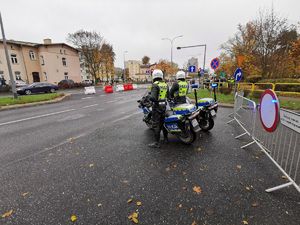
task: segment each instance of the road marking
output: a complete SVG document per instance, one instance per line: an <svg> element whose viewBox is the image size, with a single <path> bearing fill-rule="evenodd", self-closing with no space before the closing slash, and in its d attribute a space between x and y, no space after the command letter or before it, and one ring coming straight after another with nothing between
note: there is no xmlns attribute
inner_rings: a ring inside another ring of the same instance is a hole
<svg viewBox="0 0 300 225"><path fill-rule="evenodd" d="M50 116L64 113L76 110L74 109L70 109L66 110L57 112L50 113L42 115L30 117L22 119L12 121L1 123L0 122L0 126L9 125L7 124L12 124L16 123L30 120L40 118L46 117Z"/></svg>
<svg viewBox="0 0 300 225"><path fill-rule="evenodd" d="M119 101L117 100L114 100L110 101L105 102L107 103L113 103Z"/></svg>
<svg viewBox="0 0 300 225"><path fill-rule="evenodd" d="M90 99L94 97L83 97L85 98L80 98L83 99Z"/></svg>
<svg viewBox="0 0 300 225"><path fill-rule="evenodd" d="M71 137L64 141L51 147L47 147L39 151L38 151L26 156L19 159L14 160L0 167L2 169L13 164L17 163L30 158L40 154L43 153L50 151L56 148L66 144L70 143L71 138L73 141L79 138L86 136L89 133L83 133L75 137Z"/></svg>
<svg viewBox="0 0 300 225"><path fill-rule="evenodd" d="M132 113L126 116L120 118L113 121L113 123L117 122L130 118L130 117L138 114L142 114L139 112L134 112L136 113Z"/></svg>
<svg viewBox="0 0 300 225"><path fill-rule="evenodd" d="M81 108L85 109L83 108L88 108L93 107L98 105L99 104L94 104L92 105L88 105Z"/></svg>

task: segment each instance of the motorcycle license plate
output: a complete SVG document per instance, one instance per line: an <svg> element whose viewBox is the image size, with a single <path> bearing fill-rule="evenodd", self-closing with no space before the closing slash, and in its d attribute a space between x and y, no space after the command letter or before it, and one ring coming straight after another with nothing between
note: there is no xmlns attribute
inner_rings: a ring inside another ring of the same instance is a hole
<svg viewBox="0 0 300 225"><path fill-rule="evenodd" d="M198 125L198 121L195 119L192 120L192 125L193 127L197 127Z"/></svg>
<svg viewBox="0 0 300 225"><path fill-rule="evenodd" d="M213 110L210 111L211 115L211 116L215 116L216 114L217 113Z"/></svg>

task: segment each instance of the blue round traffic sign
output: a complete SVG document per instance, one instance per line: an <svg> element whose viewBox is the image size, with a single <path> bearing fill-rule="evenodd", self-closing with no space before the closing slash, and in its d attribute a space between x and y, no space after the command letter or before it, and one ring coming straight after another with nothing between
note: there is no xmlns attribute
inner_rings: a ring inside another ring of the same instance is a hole
<svg viewBox="0 0 300 225"><path fill-rule="evenodd" d="M220 64L220 62L218 58L214 58L213 60L212 58L211 64L210 64L212 69L216 70L219 66Z"/></svg>
<svg viewBox="0 0 300 225"><path fill-rule="evenodd" d="M241 80L243 73L242 75L242 71L241 68L237 68L235 71L234 76L236 82L239 82Z"/></svg>

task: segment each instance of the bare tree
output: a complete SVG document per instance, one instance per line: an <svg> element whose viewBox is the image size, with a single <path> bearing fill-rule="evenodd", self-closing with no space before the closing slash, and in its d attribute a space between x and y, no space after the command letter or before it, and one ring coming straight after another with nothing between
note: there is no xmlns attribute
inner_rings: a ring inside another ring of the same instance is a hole
<svg viewBox="0 0 300 225"><path fill-rule="evenodd" d="M99 33L92 31L94 32L88 31L80 30L74 33L69 33L67 39L68 42L73 44L82 54L85 62L85 66L86 66L88 72L92 77L94 79L96 78L100 71L101 63L100 50L102 46L103 38Z"/></svg>

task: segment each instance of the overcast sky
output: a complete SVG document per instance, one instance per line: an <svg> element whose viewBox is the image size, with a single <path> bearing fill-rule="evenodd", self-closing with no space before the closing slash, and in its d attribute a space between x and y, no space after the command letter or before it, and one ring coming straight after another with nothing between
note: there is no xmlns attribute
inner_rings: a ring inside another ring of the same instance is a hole
<svg viewBox="0 0 300 225"><path fill-rule="evenodd" d="M42 39L47 37L52 38L53 42L65 42L67 34L81 29L98 31L104 37L106 41L112 44L116 53L116 66L123 67L123 52L127 49L126 59L141 59L145 54L151 58L151 62L155 62L161 59L170 59L170 42L160 40L164 37L184 36L175 41L174 47L207 43L207 66L213 57L218 57L220 45L236 32L238 23L243 24L252 19L256 18L260 9L270 9L273 1L274 8L280 15L289 19L290 23L296 23L300 21L300 0L171 0L0 0L0 8L4 22L7 38L11 39L36 42L42 42ZM190 57L201 57L199 63L203 63L203 48L186 49L178 51L174 48L173 60L181 66Z"/></svg>

